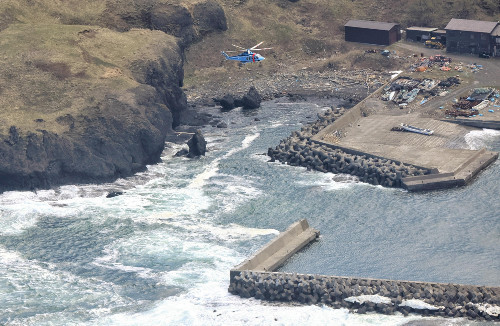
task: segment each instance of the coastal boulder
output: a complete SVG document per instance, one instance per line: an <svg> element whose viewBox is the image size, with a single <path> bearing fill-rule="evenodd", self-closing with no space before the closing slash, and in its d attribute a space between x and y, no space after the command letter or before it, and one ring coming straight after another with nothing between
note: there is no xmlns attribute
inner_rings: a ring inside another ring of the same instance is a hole
<svg viewBox="0 0 500 326"><path fill-rule="evenodd" d="M247 94L243 96L242 100L242 108L246 110L259 108L262 100L260 95L254 86L252 86L249 90Z"/></svg>
<svg viewBox="0 0 500 326"><path fill-rule="evenodd" d="M231 94L226 94L221 99L217 99L214 101L220 105L221 105L223 111L229 111L235 108L235 100L233 95Z"/></svg>
<svg viewBox="0 0 500 326"><path fill-rule="evenodd" d="M200 156L205 155L206 151L206 141L202 135L200 130L197 130L190 140L188 141L189 151L187 155L187 157L192 158Z"/></svg>

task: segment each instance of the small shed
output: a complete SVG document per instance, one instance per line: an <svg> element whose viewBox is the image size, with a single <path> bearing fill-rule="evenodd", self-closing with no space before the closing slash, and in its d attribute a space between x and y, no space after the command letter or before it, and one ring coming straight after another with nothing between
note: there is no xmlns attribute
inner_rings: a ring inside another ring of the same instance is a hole
<svg viewBox="0 0 500 326"><path fill-rule="evenodd" d="M400 28L399 24L383 22L359 20L350 20L344 25L345 29L345 40L351 42L355 42L380 45L389 45L400 40L401 38Z"/></svg>
<svg viewBox="0 0 500 326"><path fill-rule="evenodd" d="M442 44L446 45L446 30L438 29L432 32L431 33L431 37L436 37Z"/></svg>
<svg viewBox="0 0 500 326"><path fill-rule="evenodd" d="M437 28L411 26L413 27L408 27L406 30L406 40L417 42L424 42L432 37L432 32L433 32L437 30Z"/></svg>

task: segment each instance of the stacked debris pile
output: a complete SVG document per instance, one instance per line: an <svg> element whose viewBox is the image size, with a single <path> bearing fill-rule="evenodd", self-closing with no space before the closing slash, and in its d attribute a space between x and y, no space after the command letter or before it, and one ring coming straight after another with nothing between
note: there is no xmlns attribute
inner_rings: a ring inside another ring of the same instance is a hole
<svg viewBox="0 0 500 326"><path fill-rule="evenodd" d="M460 84L461 82L459 78L457 77L450 77L448 78L440 82L439 82L438 86L445 88L451 87L451 86Z"/></svg>
<svg viewBox="0 0 500 326"><path fill-rule="evenodd" d="M494 89L492 88L475 88L472 93L467 99L481 101L489 99L493 94L494 93Z"/></svg>
<svg viewBox="0 0 500 326"><path fill-rule="evenodd" d="M446 115L452 117L473 117L479 115L483 115L479 112L485 108L489 105L496 102L498 94L494 88L475 88L472 92L468 97L461 97L453 104L451 109L445 111Z"/></svg>
<svg viewBox="0 0 500 326"><path fill-rule="evenodd" d="M461 97L457 102L452 105L453 108L445 111L446 115L454 117L460 116L467 117L475 116L475 115L479 114L478 110L472 108L477 105L482 101L469 100L465 97Z"/></svg>
<svg viewBox="0 0 500 326"><path fill-rule="evenodd" d="M411 102L415 99L421 89L417 87L423 82L417 79L413 79L409 77L400 77L383 89L385 91L382 95L382 100L388 101L391 100L400 105L404 105Z"/></svg>
<svg viewBox="0 0 500 326"><path fill-rule="evenodd" d="M410 67L410 72L423 72L434 67L442 69L443 70L452 70L449 67L452 61L452 58L441 55L434 55L436 56L418 58ZM447 68L443 69L442 68Z"/></svg>
<svg viewBox="0 0 500 326"><path fill-rule="evenodd" d="M268 155L271 159L271 162L278 161L294 166L300 166L305 167L309 170L313 169L322 172L341 173L350 174L358 177L360 181L376 185L381 185L387 187L403 187L402 179L409 176L414 176L430 174L431 170L418 168L417 167L388 159L349 154L340 149L331 147L313 142L310 138L322 129L336 120L344 112L344 109L333 109L329 108L323 115L319 115L319 119L313 123L302 127L300 131L295 131L287 138L281 141L279 145L274 148L268 148Z"/></svg>
<svg viewBox="0 0 500 326"><path fill-rule="evenodd" d="M426 78L422 80L410 78L411 77L402 76L384 88L384 91L381 96L382 100L387 101L392 101L402 107L414 101L419 94L424 94L425 100L422 104L428 101L431 96L435 96L440 94L448 88L460 83L460 79L457 77L450 77L442 81Z"/></svg>

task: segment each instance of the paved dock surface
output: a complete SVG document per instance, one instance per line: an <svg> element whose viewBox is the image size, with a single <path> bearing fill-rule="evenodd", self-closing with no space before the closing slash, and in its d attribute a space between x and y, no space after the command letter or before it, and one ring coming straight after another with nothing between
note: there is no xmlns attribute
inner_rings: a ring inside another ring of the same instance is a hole
<svg viewBox="0 0 500 326"><path fill-rule="evenodd" d="M443 99L433 98L423 106L417 101L402 109L390 102L384 102L380 98L382 87L311 138L313 141L340 149L351 154L372 156L385 158L433 171L431 177L403 178L402 183L407 189L416 191L455 187L465 185L477 174L498 158L498 153L486 151L471 150L465 139L466 134L477 128L500 125L500 113L495 110L483 118L478 116L475 120L478 124L467 125L463 122L449 119L443 119L441 110L437 106ZM394 131L393 128L401 127L402 123L420 128L433 130L433 135L425 135L417 133L404 131ZM469 86L462 86L450 91L454 96L463 93Z"/></svg>
<svg viewBox="0 0 500 326"><path fill-rule="evenodd" d="M469 132L470 128L433 119L419 117L415 114L408 114L403 116L375 115L361 118L344 129L344 136L335 141L338 146L345 147L387 158L419 166L430 168L436 168L443 173L455 171L462 163L474 155L474 151L468 149L464 137ZM394 127L398 127L402 122L416 127L434 130L434 134L430 136L410 132L390 131ZM324 139L329 141L329 135L325 134Z"/></svg>

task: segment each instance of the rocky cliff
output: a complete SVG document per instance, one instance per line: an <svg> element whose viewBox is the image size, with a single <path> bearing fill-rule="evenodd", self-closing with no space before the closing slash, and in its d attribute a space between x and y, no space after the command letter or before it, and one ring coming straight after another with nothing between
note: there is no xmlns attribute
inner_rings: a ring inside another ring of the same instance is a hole
<svg viewBox="0 0 500 326"><path fill-rule="evenodd" d="M218 5L210 0L187 5L157 2L148 6L145 0L140 7L129 1L121 1L124 5L114 13L111 9L120 5L120 1L108 1L98 14L99 18L91 21L101 25L78 25L66 23L82 22L82 18L72 20L62 15L60 20L66 24L23 22L23 11L0 11L1 16L11 23L0 26L0 116L0 191L45 188L69 183L103 182L129 175L144 168L146 164L158 162L167 136L179 122L187 106L186 97L182 91L184 54L183 49L209 32L226 28L224 13Z"/></svg>

